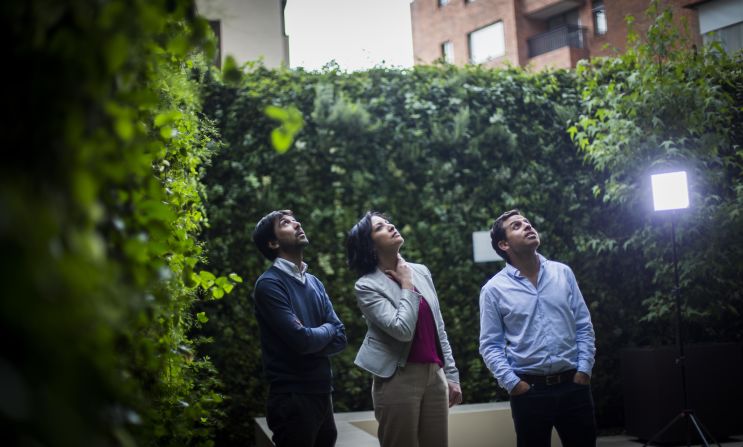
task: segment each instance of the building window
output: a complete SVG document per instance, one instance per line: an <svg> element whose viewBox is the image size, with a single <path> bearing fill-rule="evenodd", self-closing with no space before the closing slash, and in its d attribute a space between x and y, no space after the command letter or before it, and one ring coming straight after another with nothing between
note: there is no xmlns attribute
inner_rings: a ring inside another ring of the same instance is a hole
<svg viewBox="0 0 743 447"><path fill-rule="evenodd" d="M441 52L442 58L445 62L450 64L454 63L454 58L453 45L451 41L447 41L441 44Z"/></svg>
<svg viewBox="0 0 743 447"><path fill-rule="evenodd" d="M703 36L703 40L705 44L715 41L719 42L723 48L728 54L732 55L739 50L743 49L743 22L730 26L706 33Z"/></svg>
<svg viewBox="0 0 743 447"><path fill-rule="evenodd" d="M216 45L216 50L213 63L219 68L221 68L222 39L221 30L221 20L209 20L209 24L217 40Z"/></svg>
<svg viewBox="0 0 743 447"><path fill-rule="evenodd" d="M606 19L605 9L604 5L603 0L593 0L593 8L592 10L594 26L594 31L596 35L605 35L608 29Z"/></svg>
<svg viewBox="0 0 743 447"><path fill-rule="evenodd" d="M503 21L497 22L472 32L468 35L470 63L477 64L505 55L505 45Z"/></svg>

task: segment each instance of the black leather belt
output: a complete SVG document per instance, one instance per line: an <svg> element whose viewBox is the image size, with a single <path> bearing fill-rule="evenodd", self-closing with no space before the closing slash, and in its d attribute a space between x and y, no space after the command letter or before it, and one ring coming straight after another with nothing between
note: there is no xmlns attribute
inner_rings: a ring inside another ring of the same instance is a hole
<svg viewBox="0 0 743 447"><path fill-rule="evenodd" d="M572 382L577 371L575 368L574 369L551 375L541 375L519 374L516 375L521 379L531 385L554 385L567 382Z"/></svg>

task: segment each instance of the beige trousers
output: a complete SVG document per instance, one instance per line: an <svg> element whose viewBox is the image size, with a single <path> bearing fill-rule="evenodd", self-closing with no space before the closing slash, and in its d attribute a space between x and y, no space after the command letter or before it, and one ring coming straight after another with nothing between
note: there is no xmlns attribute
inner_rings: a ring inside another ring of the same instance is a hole
<svg viewBox="0 0 743 447"><path fill-rule="evenodd" d="M448 443L448 384L442 368L435 364L424 364L410 363L400 369L389 379L374 377L372 391L375 415L379 424L378 435L381 447L446 447Z"/></svg>

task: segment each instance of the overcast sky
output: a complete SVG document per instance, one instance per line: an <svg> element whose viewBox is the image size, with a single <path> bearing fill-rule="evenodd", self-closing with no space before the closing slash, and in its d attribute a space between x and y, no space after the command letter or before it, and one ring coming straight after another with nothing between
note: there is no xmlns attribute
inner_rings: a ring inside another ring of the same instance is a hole
<svg viewBox="0 0 743 447"><path fill-rule="evenodd" d="M381 64L397 67L410 67L413 63L411 22L410 21L410 0L288 0L285 12L286 30L289 37L290 67L303 67L309 70L319 69L331 60L335 60L344 70L356 70L368 68Z"/></svg>

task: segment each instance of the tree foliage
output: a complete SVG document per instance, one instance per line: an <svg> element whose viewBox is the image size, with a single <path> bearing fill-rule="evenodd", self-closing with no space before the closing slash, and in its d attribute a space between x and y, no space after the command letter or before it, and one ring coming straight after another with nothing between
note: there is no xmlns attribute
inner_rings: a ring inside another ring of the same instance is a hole
<svg viewBox="0 0 743 447"><path fill-rule="evenodd" d="M630 50L616 57L595 60L577 67L578 88L581 92L582 109L568 130L584 157L595 171L592 190L603 206L593 211L576 249L592 261L581 278L592 290L592 313L597 329L599 353L610 353L601 358L607 371L619 371L618 349L635 346L674 344L677 331L675 316L672 226L676 225L683 319L682 336L686 342L742 342L740 311L743 306L743 239L740 234L743 184L742 120L743 66L740 55L728 56L718 44L696 50L674 26L672 13L653 2L647 12L652 24L643 38L630 34ZM670 215L653 212L649 174L686 169L690 180L690 209ZM597 405L621 417L621 388L607 383L605 394L596 393ZM617 381L617 377L597 376L598 381Z"/></svg>
<svg viewBox="0 0 743 447"><path fill-rule="evenodd" d="M679 266L685 318L690 324L692 338L740 338L740 310L743 306L740 277L743 270L743 239L739 230L742 223L743 153L741 149L741 95L743 84L743 68L740 57L727 56L718 43L698 50L689 49L673 24L670 10L659 11L655 2L647 12L655 19L645 38L620 57L602 60L577 68L584 109L570 131L586 158L602 177L594 184L594 191L608 207L632 218L605 222L601 227L612 252L630 253L647 273L642 283L643 293L631 294L643 302L642 320L651 324L666 325L675 310L672 298L673 270L669 220L676 219L680 258ZM685 168L690 179L690 208L673 216L653 215L648 174ZM672 330L655 335L663 341L670 342Z"/></svg>

